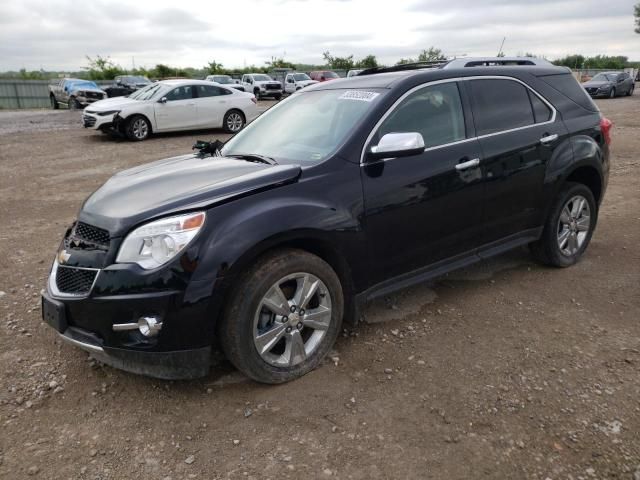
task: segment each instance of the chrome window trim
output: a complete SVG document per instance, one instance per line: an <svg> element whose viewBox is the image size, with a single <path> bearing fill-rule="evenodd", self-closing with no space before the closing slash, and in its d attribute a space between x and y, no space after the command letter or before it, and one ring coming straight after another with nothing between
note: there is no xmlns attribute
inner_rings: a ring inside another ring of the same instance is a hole
<svg viewBox="0 0 640 480"><path fill-rule="evenodd" d="M524 82L516 78L502 75L492 75L490 76L480 76L460 77L445 79L424 83L414 87L406 92L394 102L374 126L367 138L361 152L360 165L366 165L364 160L367 147L374 135L386 119L406 97L419 90L434 85L448 83L488 79L510 80L521 84L536 95L541 101L551 109L552 113L551 119L547 121L524 126L483 135L466 138L458 141L426 148L425 152L447 147L472 141L521 130L543 125L554 123L557 117L557 111L553 105L543 96L534 89ZM386 158L373 162L369 162L369 164L390 160Z"/></svg>
<svg viewBox="0 0 640 480"><path fill-rule="evenodd" d="M58 259L54 260L50 275L48 284L50 292L52 293L54 297L65 298L84 298L88 297L91 293L100 274L101 270L93 268L79 267L63 266L69 268L74 268L80 270L88 270L97 272L93 282L90 288L87 293L78 294L61 292L58 288L56 282L57 272L59 265L57 260Z"/></svg>

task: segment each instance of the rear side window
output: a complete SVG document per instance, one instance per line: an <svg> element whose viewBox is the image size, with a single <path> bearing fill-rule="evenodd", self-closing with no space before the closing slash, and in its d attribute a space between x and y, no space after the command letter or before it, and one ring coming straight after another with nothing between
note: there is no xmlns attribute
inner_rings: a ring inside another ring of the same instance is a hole
<svg viewBox="0 0 640 480"><path fill-rule="evenodd" d="M231 94L231 92L223 88L211 85L198 85L196 88L197 94L199 98L216 96L225 95Z"/></svg>
<svg viewBox="0 0 640 480"><path fill-rule="evenodd" d="M563 73L565 74L552 75L537 77L543 81L578 105L585 109L596 113L598 109L584 89L576 80L571 73Z"/></svg>
<svg viewBox="0 0 640 480"><path fill-rule="evenodd" d="M528 91L532 107L534 112L535 122L540 123L545 122L551 120L552 116L552 111L536 94L529 90Z"/></svg>
<svg viewBox="0 0 640 480"><path fill-rule="evenodd" d="M428 86L409 94L383 122L378 132L378 140L387 133L394 133L417 132L421 134L427 148L463 140L466 136L463 111L458 88L455 82Z"/></svg>
<svg viewBox="0 0 640 480"><path fill-rule="evenodd" d="M483 79L470 81L474 118L478 135L484 135L526 126L534 124L535 122L532 106L528 93L528 89L520 83L511 80L495 79Z"/></svg>

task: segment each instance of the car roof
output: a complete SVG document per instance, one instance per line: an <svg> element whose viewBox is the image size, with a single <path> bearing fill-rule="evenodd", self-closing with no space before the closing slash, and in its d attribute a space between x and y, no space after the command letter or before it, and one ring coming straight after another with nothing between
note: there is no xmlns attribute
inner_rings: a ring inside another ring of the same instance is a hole
<svg viewBox="0 0 640 480"><path fill-rule="evenodd" d="M326 90L347 88L351 89L372 88L381 88L390 89L404 81L411 81L411 83L422 83L431 81L474 76L500 76L521 77L524 73L536 76L555 75L569 72L567 67L548 66L504 66L453 68L446 69L438 68L425 68L359 75L348 78L342 78L317 84L304 90Z"/></svg>
<svg viewBox="0 0 640 480"><path fill-rule="evenodd" d="M195 84L210 85L212 82L204 80L182 79L175 79L173 80L162 80L158 82L163 85L172 86L191 85Z"/></svg>

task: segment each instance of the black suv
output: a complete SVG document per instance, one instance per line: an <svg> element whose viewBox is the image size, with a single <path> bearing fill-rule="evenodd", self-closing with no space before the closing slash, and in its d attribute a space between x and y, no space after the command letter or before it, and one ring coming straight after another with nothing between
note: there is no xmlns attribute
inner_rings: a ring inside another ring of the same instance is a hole
<svg viewBox="0 0 640 480"><path fill-rule="evenodd" d="M546 66L447 67L415 65L369 70L353 78L321 83L301 90L273 107L218 150L207 144L201 152L147 164L116 174L84 202L76 221L66 233L55 260L43 299L43 317L67 341L93 353L98 359L124 369L163 378L195 377L207 374L213 348L217 345L238 369L259 382L278 383L297 378L315 368L331 348L344 320L355 323L363 302L520 246L529 244L534 256L546 264L564 268L577 262L589 244L607 183L611 126L566 68Z"/></svg>

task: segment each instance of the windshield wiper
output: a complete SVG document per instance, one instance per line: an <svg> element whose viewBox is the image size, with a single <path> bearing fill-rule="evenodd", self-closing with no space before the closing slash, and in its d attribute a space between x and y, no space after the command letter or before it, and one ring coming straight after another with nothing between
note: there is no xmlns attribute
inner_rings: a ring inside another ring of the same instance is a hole
<svg viewBox="0 0 640 480"><path fill-rule="evenodd" d="M271 157L255 154L249 153L251 154L236 154L224 155L225 157L230 158L236 158L258 163L263 163L271 165L277 165L276 160Z"/></svg>

